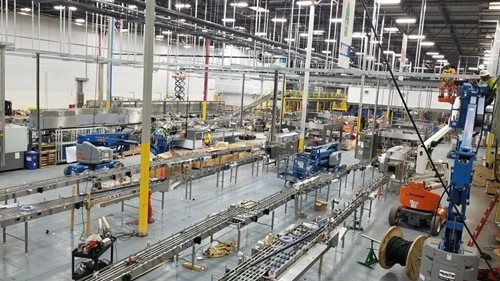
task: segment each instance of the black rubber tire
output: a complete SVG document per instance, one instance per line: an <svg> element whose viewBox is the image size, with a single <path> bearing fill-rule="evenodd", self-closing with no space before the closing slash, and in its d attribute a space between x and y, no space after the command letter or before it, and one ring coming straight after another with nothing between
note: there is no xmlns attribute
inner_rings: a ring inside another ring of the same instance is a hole
<svg viewBox="0 0 500 281"><path fill-rule="evenodd" d="M124 166L124 164L120 162L116 162L113 164L113 168L123 168Z"/></svg>
<svg viewBox="0 0 500 281"><path fill-rule="evenodd" d="M441 228L442 224L440 218L436 216L433 216L431 220L430 228L430 232L432 236L436 236L439 235L440 232L442 227Z"/></svg>
<svg viewBox="0 0 500 281"><path fill-rule="evenodd" d="M72 170L70 166L68 166L64 168L63 172L65 176L70 176L72 174Z"/></svg>
<svg viewBox="0 0 500 281"><path fill-rule="evenodd" d="M399 207L395 206L393 207L392 207L389 213L388 220L390 225L393 226L397 225L399 222L400 217L399 216L400 212Z"/></svg>

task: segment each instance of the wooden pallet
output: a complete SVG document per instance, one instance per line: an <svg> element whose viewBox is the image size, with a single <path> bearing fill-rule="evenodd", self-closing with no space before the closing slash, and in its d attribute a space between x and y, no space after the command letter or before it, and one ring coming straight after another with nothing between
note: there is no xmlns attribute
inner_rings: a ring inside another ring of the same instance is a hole
<svg viewBox="0 0 500 281"><path fill-rule="evenodd" d="M39 166L40 168L57 165L57 152L55 149L55 144L44 144L46 145L42 145L40 150L39 157Z"/></svg>
<svg viewBox="0 0 500 281"><path fill-rule="evenodd" d="M124 157L139 155L141 154L141 147L139 146L134 146L136 147L132 147L130 150L122 152L121 155Z"/></svg>

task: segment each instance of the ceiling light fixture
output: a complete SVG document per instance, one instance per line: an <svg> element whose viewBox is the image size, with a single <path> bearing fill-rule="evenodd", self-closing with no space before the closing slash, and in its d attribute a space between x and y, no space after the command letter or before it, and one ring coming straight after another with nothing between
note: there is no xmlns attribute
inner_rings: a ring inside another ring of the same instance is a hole
<svg viewBox="0 0 500 281"><path fill-rule="evenodd" d="M427 52L426 54L431 56L438 55L440 54L437 52Z"/></svg>
<svg viewBox="0 0 500 281"><path fill-rule="evenodd" d="M183 47L187 49L189 49L193 46L189 45L184 45Z"/></svg>
<svg viewBox="0 0 500 281"><path fill-rule="evenodd" d="M165 35L169 35L172 34L172 31L168 30L163 30L165 31L160 32Z"/></svg>
<svg viewBox="0 0 500 281"><path fill-rule="evenodd" d="M121 28L120 31L122 33L128 33L129 32L128 28Z"/></svg>
<svg viewBox="0 0 500 281"><path fill-rule="evenodd" d="M399 53L395 53L394 56L397 57L401 57L403 56Z"/></svg>
<svg viewBox="0 0 500 281"><path fill-rule="evenodd" d="M175 4L175 8L178 9L191 8L191 5L189 4Z"/></svg>
<svg viewBox="0 0 500 281"><path fill-rule="evenodd" d="M366 37L366 34L364 33L359 32L355 32L352 34L352 38L362 38Z"/></svg>
<svg viewBox="0 0 500 281"><path fill-rule="evenodd" d="M250 8L250 9L256 12L266 13L270 11L262 7L253 6L251 7Z"/></svg>
<svg viewBox="0 0 500 281"><path fill-rule="evenodd" d="M330 18L330 23L341 23L342 22L342 18L332 18L331 20Z"/></svg>
<svg viewBox="0 0 500 281"><path fill-rule="evenodd" d="M57 10L64 10L65 8L66 7L62 5L61 5L54 6L54 9Z"/></svg>
<svg viewBox="0 0 500 281"><path fill-rule="evenodd" d="M334 39L325 39L324 42L329 43L334 43L338 40Z"/></svg>
<svg viewBox="0 0 500 281"><path fill-rule="evenodd" d="M377 3L381 5L391 5L398 4L402 1L400 0L376 0Z"/></svg>
<svg viewBox="0 0 500 281"><path fill-rule="evenodd" d="M287 42L293 42L296 40L293 38L285 38L284 41Z"/></svg>
<svg viewBox="0 0 500 281"><path fill-rule="evenodd" d="M129 5L128 8L134 10L136 10L138 7L135 5Z"/></svg>
<svg viewBox="0 0 500 281"><path fill-rule="evenodd" d="M300 33L299 36L302 37L308 37L308 33Z"/></svg>
<svg viewBox="0 0 500 281"><path fill-rule="evenodd" d="M444 57L444 55L433 55L432 58L437 59L443 59Z"/></svg>
<svg viewBox="0 0 500 281"><path fill-rule="evenodd" d="M500 2L490 2L489 5L489 10L500 10Z"/></svg>
<svg viewBox="0 0 500 281"><path fill-rule="evenodd" d="M384 42L376 40L372 40L371 39L370 44L376 44L381 43L381 44Z"/></svg>
<svg viewBox="0 0 500 281"><path fill-rule="evenodd" d="M428 41L424 41L419 44L422 46L433 46L436 44L433 42Z"/></svg>
<svg viewBox="0 0 500 281"><path fill-rule="evenodd" d="M244 2L238 2L234 3L231 3L230 6L240 8L244 8L248 7L248 3Z"/></svg>
<svg viewBox="0 0 500 281"><path fill-rule="evenodd" d="M20 11L25 12L31 12L31 8L23 7L25 8L21 8Z"/></svg>
<svg viewBox="0 0 500 281"><path fill-rule="evenodd" d="M397 32L400 30L396 27L386 27L388 28L384 28L384 31L391 33Z"/></svg>
<svg viewBox="0 0 500 281"><path fill-rule="evenodd" d="M303 1L298 1L295 3L299 6L308 6L312 5L312 1L305 0Z"/></svg>
<svg viewBox="0 0 500 281"><path fill-rule="evenodd" d="M164 35L158 34L160 35L156 35L155 38L158 39L164 39Z"/></svg>
<svg viewBox="0 0 500 281"><path fill-rule="evenodd" d="M267 33L265 32L256 32L255 35L257 36L261 36L262 37L267 35Z"/></svg>
<svg viewBox="0 0 500 281"><path fill-rule="evenodd" d="M324 30L313 30L313 35L320 35L324 34Z"/></svg>
<svg viewBox="0 0 500 281"><path fill-rule="evenodd" d="M435 61L439 63L447 64L449 62L445 59L439 59Z"/></svg>
<svg viewBox="0 0 500 281"><path fill-rule="evenodd" d="M383 54L392 55L396 54L395 53L394 51L389 51L385 50L387 51L383 51Z"/></svg>
<svg viewBox="0 0 500 281"><path fill-rule="evenodd" d="M74 22L79 23L85 23L86 20L82 18L78 18L74 20L76 21Z"/></svg>
<svg viewBox="0 0 500 281"><path fill-rule="evenodd" d="M77 8L73 6L69 6L71 7L68 7L68 10L72 11L76 11L77 9Z"/></svg>
<svg viewBox="0 0 500 281"><path fill-rule="evenodd" d="M425 35L417 35L411 34L413 35L408 35L408 39L411 40L425 39Z"/></svg>
<svg viewBox="0 0 500 281"><path fill-rule="evenodd" d="M272 22L279 23L283 23L287 22L287 19L283 18L275 18L271 19Z"/></svg>
<svg viewBox="0 0 500 281"><path fill-rule="evenodd" d="M364 55L364 53L362 52L356 52L355 55L360 56Z"/></svg>
<svg viewBox="0 0 500 281"><path fill-rule="evenodd" d="M475 71L479 70L478 69L478 67L468 67L468 70Z"/></svg>
<svg viewBox="0 0 500 281"><path fill-rule="evenodd" d="M331 54L331 51L327 51L325 50L321 52L324 54Z"/></svg>
<svg viewBox="0 0 500 281"><path fill-rule="evenodd" d="M235 21L235 19L233 18L224 18L223 17L222 22L229 23L234 23Z"/></svg>
<svg viewBox="0 0 500 281"><path fill-rule="evenodd" d="M416 19L414 18L398 18L397 20L396 18L396 23L405 24L411 24L416 23Z"/></svg>

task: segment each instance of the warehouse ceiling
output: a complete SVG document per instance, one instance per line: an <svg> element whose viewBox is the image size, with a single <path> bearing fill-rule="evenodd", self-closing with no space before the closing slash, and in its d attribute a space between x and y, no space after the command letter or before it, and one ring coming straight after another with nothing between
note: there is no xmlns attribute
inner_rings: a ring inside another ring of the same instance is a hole
<svg viewBox="0 0 500 281"><path fill-rule="evenodd" d="M304 58L307 37L308 7L299 5L296 1L286 0L282 1L276 0L265 1L255 0L157 0L156 33L173 32L173 40L201 43L200 37L212 38L216 44L229 43L255 49L262 53L267 52L285 55L289 52L298 59ZM424 42L434 42L434 46L422 46L419 62L425 59L428 72L432 72L436 61L425 53L439 52L452 64L457 64L460 58L466 58L470 66L483 62L477 59L483 56L485 51L490 49L497 22L500 18L500 9L489 9L490 1L476 0L457 0L449 1L427 0L423 25ZM138 23L139 34L142 29L144 1L128 0L103 1L39 0L42 14L59 17L61 13L53 9L55 5L73 5L78 8L72 14L73 19L86 17L88 22L92 21L94 12L117 18L117 30L122 21L124 26L128 29L128 23ZM418 33L422 4L421 0L402 0L397 4L386 4L380 5L377 29L398 28L392 33L384 32L382 44L383 49L401 53L402 33L413 35ZM325 0L316 7L314 28L317 32L313 38L314 62L325 60L335 63L337 46L331 41L338 40L339 23L333 23L331 19L341 18L342 2ZM357 0L354 31L370 33L370 26L361 0ZM417 41L409 40L407 58L414 62L417 54ZM372 17L374 4L373 0L366 0L367 14ZM31 7L31 1L17 0L17 8ZM412 24L396 23L397 18L409 18L417 20ZM352 39L355 51L362 51L361 39ZM354 58L353 62L356 67L361 61Z"/></svg>

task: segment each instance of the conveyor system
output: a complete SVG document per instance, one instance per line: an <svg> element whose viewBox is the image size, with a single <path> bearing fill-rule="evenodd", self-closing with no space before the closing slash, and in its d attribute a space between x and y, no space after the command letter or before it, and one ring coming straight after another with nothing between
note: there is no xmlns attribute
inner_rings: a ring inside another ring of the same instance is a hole
<svg viewBox="0 0 500 281"><path fill-rule="evenodd" d="M117 262L98 273L83 280L105 281L110 280L133 280L157 268L173 257L190 247L196 244L200 244L202 240L233 224L236 224L242 227L258 220L258 218L269 213L276 208L306 192L324 187L340 176L345 174L349 171L366 167L370 162L362 164L360 163L347 167L344 171L337 173L323 174L307 180L305 184L301 182L294 185L293 188L282 190L258 202L250 208L238 207L227 209L209 217L165 239L160 241L137 253L133 254L138 262L127 266L126 259ZM385 182L389 179L390 175L385 175L373 183L368 189L373 190L375 185L379 185ZM359 198L366 199L369 194L367 191L359 192ZM341 212L337 215L344 219L347 217L345 213ZM356 199L353 204L360 204L365 200Z"/></svg>
<svg viewBox="0 0 500 281"><path fill-rule="evenodd" d="M82 194L72 197L62 198L31 204L35 209L31 212L22 212L17 207L5 209L0 213L0 227L4 227L40 218L73 209L78 209L83 206L89 209L93 206L103 206L120 202L124 200L128 200L139 195L139 183L131 183L133 184L121 185L114 188L97 191L94 191L88 194ZM168 180L175 181L182 181L192 180L208 176L229 168L229 164L224 164L198 170L193 170L189 171L169 177ZM168 191L168 184L166 181L157 179L150 182L150 188L154 191ZM239 166L255 162L262 159L262 154L257 154L234 161L233 163Z"/></svg>
<svg viewBox="0 0 500 281"><path fill-rule="evenodd" d="M0 189L0 201L8 200L30 195L37 193L42 193L46 191L90 181L99 181L103 179L107 179L111 177L129 174L135 174L140 172L140 164L120 168L116 168L107 170L95 171L90 171L79 175L69 176L65 176L53 179L38 181ZM240 152L245 152L252 151L252 146L244 146L246 147L230 148L225 150L210 152L202 152L193 154L186 156L182 156L174 158L151 162L151 170L163 167L180 166L194 162Z"/></svg>
<svg viewBox="0 0 500 281"><path fill-rule="evenodd" d="M278 277L290 267L302 256L310 249L318 243L322 243L326 234L334 239L339 239L331 233L338 227L367 200L371 193L375 191L380 186L389 181L391 174L388 173L372 181L369 186L363 189L358 192L356 198L340 211L335 213L332 217L328 218L327 222L318 224L318 228L306 230L300 227L290 233L301 233L297 237L293 237L291 241L296 241L297 245L291 245L278 238L274 238L272 244L256 254L252 256L233 270L227 273L219 280L222 281L257 281L262 280L270 274ZM328 239L326 247L320 253L325 254L328 248L336 246L337 242ZM294 276L293 280L296 280L299 276ZM293 279L283 279L289 281Z"/></svg>

